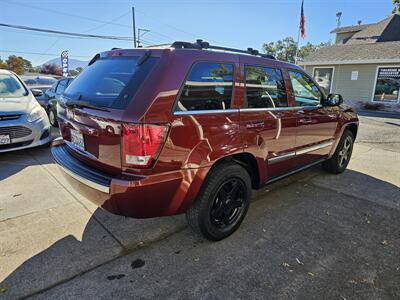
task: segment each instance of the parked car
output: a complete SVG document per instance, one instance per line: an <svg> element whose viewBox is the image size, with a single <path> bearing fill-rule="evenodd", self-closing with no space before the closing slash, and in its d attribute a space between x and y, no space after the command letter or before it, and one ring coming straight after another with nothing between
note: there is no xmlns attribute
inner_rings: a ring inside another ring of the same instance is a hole
<svg viewBox="0 0 400 300"><path fill-rule="evenodd" d="M22 149L49 144L51 140L50 124L45 111L36 100L34 96L42 96L42 91L34 89L30 90L15 73L5 70L0 69L0 152L3 152Z"/></svg>
<svg viewBox="0 0 400 300"><path fill-rule="evenodd" d="M48 89L55 83L57 82L57 79L50 76L40 75L22 75L21 78L28 87L28 88L33 89L40 90L44 93L40 96L36 96L36 98L41 105L43 106L43 101L45 101L44 92Z"/></svg>
<svg viewBox="0 0 400 300"><path fill-rule="evenodd" d="M61 79L57 81L48 89L44 92L44 99L41 104L46 110L47 114L48 114L51 125L56 127L58 126L57 117L57 103L59 100L60 96L64 91L68 85L72 82L73 78L74 77L67 77Z"/></svg>
<svg viewBox="0 0 400 300"><path fill-rule="evenodd" d="M233 233L244 219L249 206L252 189L257 189L320 162L328 172L338 174L345 170L350 159L358 127L358 117L352 109L342 104L343 98L339 95L325 96L314 80L298 66L280 61L252 50L242 51L226 48L229 52L215 51L207 42L197 41L196 43L176 42L168 49L116 49L96 55L85 70L68 86L59 102L58 115L62 137L53 142L52 153L55 160L73 186L97 205L115 214L137 218L143 218L173 215L186 212L188 222L193 229L211 240L220 240Z"/></svg>

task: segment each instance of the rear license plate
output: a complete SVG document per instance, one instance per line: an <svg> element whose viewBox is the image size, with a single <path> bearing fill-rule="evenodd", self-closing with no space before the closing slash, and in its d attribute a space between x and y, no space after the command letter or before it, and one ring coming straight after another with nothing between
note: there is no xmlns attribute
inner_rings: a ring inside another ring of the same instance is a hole
<svg viewBox="0 0 400 300"><path fill-rule="evenodd" d="M10 136L8 135L0 135L0 145L10 144L11 142Z"/></svg>
<svg viewBox="0 0 400 300"><path fill-rule="evenodd" d="M79 149L83 151L85 150L83 135L78 131L73 129L70 130L71 136L71 140L72 144L76 146Z"/></svg>

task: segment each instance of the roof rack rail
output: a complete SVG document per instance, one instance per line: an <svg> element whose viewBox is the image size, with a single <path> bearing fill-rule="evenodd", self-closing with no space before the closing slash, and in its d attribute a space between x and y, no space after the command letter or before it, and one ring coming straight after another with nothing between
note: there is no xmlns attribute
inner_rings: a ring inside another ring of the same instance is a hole
<svg viewBox="0 0 400 300"><path fill-rule="evenodd" d="M228 51L232 52L248 54L270 59L277 59L273 56L268 54L261 54L258 50L251 48L246 49L248 50L244 50L226 47L211 45L207 42L200 39L199 39L194 43L181 41L177 41L172 44L171 47L173 48L194 49L210 49Z"/></svg>

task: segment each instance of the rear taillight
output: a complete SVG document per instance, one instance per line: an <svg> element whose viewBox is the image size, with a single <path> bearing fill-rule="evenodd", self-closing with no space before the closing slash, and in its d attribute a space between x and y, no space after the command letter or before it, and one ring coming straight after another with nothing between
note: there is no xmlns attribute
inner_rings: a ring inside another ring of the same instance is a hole
<svg viewBox="0 0 400 300"><path fill-rule="evenodd" d="M125 167L146 168L150 167L157 158L162 147L166 139L168 130L168 126L164 125L142 124L122 124L122 162Z"/></svg>

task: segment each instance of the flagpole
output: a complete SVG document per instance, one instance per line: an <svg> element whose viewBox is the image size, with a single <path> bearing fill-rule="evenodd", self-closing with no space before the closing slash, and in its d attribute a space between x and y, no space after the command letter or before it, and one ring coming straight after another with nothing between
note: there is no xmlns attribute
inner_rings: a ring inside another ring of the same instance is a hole
<svg viewBox="0 0 400 300"><path fill-rule="evenodd" d="M297 40L296 49L295 60L295 64L297 64L299 49L300 36L300 32L301 30L299 25L299 27Z"/></svg>
<svg viewBox="0 0 400 300"><path fill-rule="evenodd" d="M304 0L302 0L301 8L301 12L299 28L297 41L296 48L295 60L295 64L297 64L299 52L299 51L300 35L303 39L305 35L305 30L304 25L305 27L304 10Z"/></svg>

